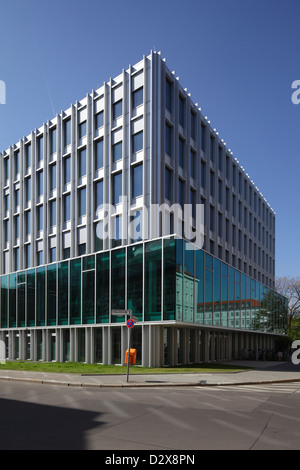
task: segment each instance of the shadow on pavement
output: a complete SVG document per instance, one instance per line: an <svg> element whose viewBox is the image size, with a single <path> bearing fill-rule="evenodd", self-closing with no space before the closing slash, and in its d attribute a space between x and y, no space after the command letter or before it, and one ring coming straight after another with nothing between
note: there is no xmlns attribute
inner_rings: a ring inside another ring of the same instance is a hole
<svg viewBox="0 0 300 470"><path fill-rule="evenodd" d="M68 409L60 407L42 405L31 403L26 403L14 400L0 399L0 450L84 450L85 446L85 433L89 430L104 423L99 422L99 413L80 410Z"/></svg>

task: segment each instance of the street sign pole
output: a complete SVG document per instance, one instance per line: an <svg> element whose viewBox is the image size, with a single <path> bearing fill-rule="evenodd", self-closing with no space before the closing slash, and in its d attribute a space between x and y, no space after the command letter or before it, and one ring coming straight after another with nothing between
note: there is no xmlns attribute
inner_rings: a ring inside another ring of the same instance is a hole
<svg viewBox="0 0 300 470"><path fill-rule="evenodd" d="M125 316L126 318L126 323L128 327L128 346L127 365L127 382L129 382L129 372L130 352L130 335L131 331L130 331L133 325L129 327L127 322L128 322L129 319L131 319L135 321L138 321L138 318L134 317L132 317L132 310L112 310L112 315L122 317L120 316ZM126 359L126 355L125 353L125 357Z"/></svg>
<svg viewBox="0 0 300 470"><path fill-rule="evenodd" d="M131 332L131 328L128 328L128 347L127 364L127 384L129 381L129 371L130 355L130 340ZM129 310L129 318L131 318L132 314L132 310Z"/></svg>

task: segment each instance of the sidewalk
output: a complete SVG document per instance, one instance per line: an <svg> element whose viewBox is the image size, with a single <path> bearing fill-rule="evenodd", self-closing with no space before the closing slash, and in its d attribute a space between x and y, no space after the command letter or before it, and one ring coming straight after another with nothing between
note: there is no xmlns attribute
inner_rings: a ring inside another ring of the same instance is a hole
<svg viewBox="0 0 300 470"><path fill-rule="evenodd" d="M146 374L130 374L128 384L126 375L86 375L17 371L0 371L0 384L2 380L11 381L16 381L67 386L100 388L105 387L156 387L160 386L164 387L187 386L216 386L277 383L292 382L300 382L300 366L293 365L292 363L270 362L254 361L231 361L227 364L232 364L236 366L242 366L253 367L253 370L247 370L239 372L207 373L202 373Z"/></svg>

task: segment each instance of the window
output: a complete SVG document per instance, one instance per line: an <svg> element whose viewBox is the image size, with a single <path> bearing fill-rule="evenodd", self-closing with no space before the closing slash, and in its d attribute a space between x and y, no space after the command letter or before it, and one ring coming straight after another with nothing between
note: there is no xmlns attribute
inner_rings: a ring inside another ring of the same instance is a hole
<svg viewBox="0 0 300 470"><path fill-rule="evenodd" d="M181 138L179 138L179 164L181 168L184 168L185 166L185 143L183 139Z"/></svg>
<svg viewBox="0 0 300 470"><path fill-rule="evenodd" d="M86 174L86 149L84 149L79 151L78 166L78 177L81 178L85 176Z"/></svg>
<svg viewBox="0 0 300 470"><path fill-rule="evenodd" d="M25 236L28 236L31 232L31 211L26 211L25 214Z"/></svg>
<svg viewBox="0 0 300 470"><path fill-rule="evenodd" d="M8 180L9 178L9 158L5 158L4 161L4 172L5 180Z"/></svg>
<svg viewBox="0 0 300 470"><path fill-rule="evenodd" d="M201 184L202 188L205 188L206 186L206 164L202 159L201 162Z"/></svg>
<svg viewBox="0 0 300 470"><path fill-rule="evenodd" d="M180 94L179 99L179 123L183 128L185 124L185 100Z"/></svg>
<svg viewBox="0 0 300 470"><path fill-rule="evenodd" d="M19 206L20 204L20 191L21 190L17 189L15 191L15 209L16 211Z"/></svg>
<svg viewBox="0 0 300 470"><path fill-rule="evenodd" d="M20 268L20 252L19 248L15 248L14 252L15 256L14 255L15 261L14 259L15 263L14 263L15 265L15 269L17 272Z"/></svg>
<svg viewBox="0 0 300 470"><path fill-rule="evenodd" d="M121 116L123 111L122 110L123 106L122 105L122 100L119 100L119 101L113 104L113 120L117 119Z"/></svg>
<svg viewBox="0 0 300 470"><path fill-rule="evenodd" d="M194 141L196 138L196 114L192 109L191 114L191 136Z"/></svg>
<svg viewBox="0 0 300 470"><path fill-rule="evenodd" d="M204 153L206 150L206 127L202 122L201 127L201 148Z"/></svg>
<svg viewBox="0 0 300 470"><path fill-rule="evenodd" d="M37 173L37 196L40 197L43 193L43 171L41 171Z"/></svg>
<svg viewBox="0 0 300 470"><path fill-rule="evenodd" d="M103 138L95 143L95 170L99 170L99 169L103 168Z"/></svg>
<svg viewBox="0 0 300 470"><path fill-rule="evenodd" d="M132 167L132 197L135 198L143 195L143 165L141 164Z"/></svg>
<svg viewBox="0 0 300 470"><path fill-rule="evenodd" d="M39 162L43 160L44 158L44 139L43 137L39 137L37 141L37 161Z"/></svg>
<svg viewBox="0 0 300 470"><path fill-rule="evenodd" d="M171 201L173 200L172 193L172 171L168 168L166 168L165 171L165 198Z"/></svg>
<svg viewBox="0 0 300 470"><path fill-rule="evenodd" d="M183 180L179 179L178 192L178 202L182 209L184 208L185 200L185 182Z"/></svg>
<svg viewBox="0 0 300 470"><path fill-rule="evenodd" d="M87 132L87 123L88 122L84 121L79 124L79 139L81 139L86 136Z"/></svg>
<svg viewBox="0 0 300 470"><path fill-rule="evenodd" d="M222 172L223 170L223 157L222 148L220 145L218 148L219 152L218 154L219 156L218 161L219 167L219 171Z"/></svg>
<svg viewBox="0 0 300 470"><path fill-rule="evenodd" d="M103 180L100 181L95 184L95 211L100 210L103 205Z"/></svg>
<svg viewBox="0 0 300 470"><path fill-rule="evenodd" d="M52 191L56 189L56 164L54 164L50 166L50 191Z"/></svg>
<svg viewBox="0 0 300 470"><path fill-rule="evenodd" d="M68 194L63 197L63 218L64 222L67 222L71 220L71 201L70 194Z"/></svg>
<svg viewBox="0 0 300 470"><path fill-rule="evenodd" d="M122 243L122 217L121 215L117 215L113 220L114 225L113 228L113 237L112 246L115 247L120 246Z"/></svg>
<svg viewBox="0 0 300 470"><path fill-rule="evenodd" d="M165 130L165 153L169 155L170 156L172 156L172 126L168 123L166 121Z"/></svg>
<svg viewBox="0 0 300 470"><path fill-rule="evenodd" d="M52 263L56 261L56 247L53 247L49 249L49 262Z"/></svg>
<svg viewBox="0 0 300 470"><path fill-rule="evenodd" d="M113 145L112 152L113 162L115 162L121 159L122 159L122 141Z"/></svg>
<svg viewBox="0 0 300 470"><path fill-rule="evenodd" d="M139 151L143 149L143 131L140 131L132 136L132 152L134 153Z"/></svg>
<svg viewBox="0 0 300 470"><path fill-rule="evenodd" d="M192 178L196 178L196 153L195 151L191 149L190 156L190 166L191 176Z"/></svg>
<svg viewBox="0 0 300 470"><path fill-rule="evenodd" d="M4 216L9 210L9 194L8 194L4 196Z"/></svg>
<svg viewBox="0 0 300 470"><path fill-rule="evenodd" d="M213 163L215 158L214 153L214 145L215 143L214 138L211 134L210 137L210 159Z"/></svg>
<svg viewBox="0 0 300 470"><path fill-rule="evenodd" d="M120 198L122 198L122 173L118 173L113 176L113 195L112 193L113 199L113 205L115 205L119 203L120 202Z"/></svg>
<svg viewBox="0 0 300 470"><path fill-rule="evenodd" d="M26 169L28 169L31 165L31 144L25 147L25 159Z"/></svg>
<svg viewBox="0 0 300 470"><path fill-rule="evenodd" d="M63 179L64 185L70 183L71 179L71 157L65 157L63 161Z"/></svg>
<svg viewBox="0 0 300 470"><path fill-rule="evenodd" d="M28 244L26 245L25 246L25 267L28 268L31 266L31 246L32 245Z"/></svg>
<svg viewBox="0 0 300 470"><path fill-rule="evenodd" d="M130 227L130 237L132 241L132 242L136 242L142 240L142 211L137 211L131 216Z"/></svg>
<svg viewBox="0 0 300 470"><path fill-rule="evenodd" d="M190 203L192 207L192 217L195 218L196 216L196 192L195 190L191 188L190 191Z"/></svg>
<svg viewBox="0 0 300 470"><path fill-rule="evenodd" d="M218 180L218 201L220 205L223 203L223 184L222 180Z"/></svg>
<svg viewBox="0 0 300 470"><path fill-rule="evenodd" d="M9 222L10 221L6 220L4 222L4 242L7 243L9 242Z"/></svg>
<svg viewBox="0 0 300 470"><path fill-rule="evenodd" d="M143 104L143 87L140 88L136 90L132 93L132 107L133 109Z"/></svg>
<svg viewBox="0 0 300 470"><path fill-rule="evenodd" d="M57 134L56 128L50 130L50 155L53 155L57 150L57 144L56 140Z"/></svg>
<svg viewBox="0 0 300 470"><path fill-rule="evenodd" d="M56 200L52 200L54 201L51 201L49 206L50 218L50 227L52 227L56 225Z"/></svg>
<svg viewBox="0 0 300 470"><path fill-rule="evenodd" d="M37 209L37 229L38 231L42 231L43 229L43 206L38 206Z"/></svg>
<svg viewBox="0 0 300 470"><path fill-rule="evenodd" d="M104 111L101 111L95 115L95 130L99 129L99 128L103 127L104 123Z"/></svg>
<svg viewBox="0 0 300 470"><path fill-rule="evenodd" d="M215 195L215 176L214 172L211 171L210 174L210 193L213 198Z"/></svg>
<svg viewBox="0 0 300 470"><path fill-rule="evenodd" d="M14 167L15 171L15 177L17 177L17 176L20 172L20 152L18 151L14 153L14 161L15 169Z"/></svg>
<svg viewBox="0 0 300 470"><path fill-rule="evenodd" d="M166 109L170 112L172 112L172 81L168 78L166 78L166 92L165 96L166 104Z"/></svg>
<svg viewBox="0 0 300 470"><path fill-rule="evenodd" d="M64 121L64 146L66 147L70 145L71 143L71 119L67 119L69 120Z"/></svg>
<svg viewBox="0 0 300 470"><path fill-rule="evenodd" d="M83 188L79 190L78 197L79 197L78 204L78 216L81 217L85 216L86 214L86 188Z"/></svg>

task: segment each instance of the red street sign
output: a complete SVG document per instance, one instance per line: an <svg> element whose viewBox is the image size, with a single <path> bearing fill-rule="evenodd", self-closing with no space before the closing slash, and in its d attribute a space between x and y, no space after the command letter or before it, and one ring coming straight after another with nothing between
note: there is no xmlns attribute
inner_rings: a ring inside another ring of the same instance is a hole
<svg viewBox="0 0 300 470"><path fill-rule="evenodd" d="M134 321L131 319L130 318L127 322L127 327L129 328L133 328L134 326Z"/></svg>

